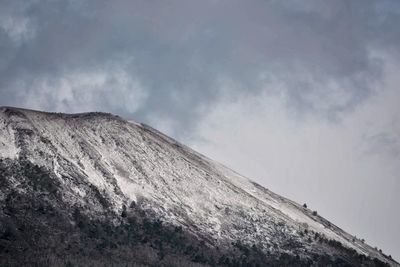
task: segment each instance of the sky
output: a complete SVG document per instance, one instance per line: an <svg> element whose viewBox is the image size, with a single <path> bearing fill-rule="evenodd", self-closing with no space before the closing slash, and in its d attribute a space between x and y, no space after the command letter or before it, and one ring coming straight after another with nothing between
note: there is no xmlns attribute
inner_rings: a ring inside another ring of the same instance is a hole
<svg viewBox="0 0 400 267"><path fill-rule="evenodd" d="M226 165L277 193L308 206L347 231L400 260L400 1L373 1L367 0L338 1L298 0L228 0L114 0L30 0L22 1L0 0L0 105L70 113L92 111L112 112L127 119L146 123L172 136L202 153Z"/></svg>

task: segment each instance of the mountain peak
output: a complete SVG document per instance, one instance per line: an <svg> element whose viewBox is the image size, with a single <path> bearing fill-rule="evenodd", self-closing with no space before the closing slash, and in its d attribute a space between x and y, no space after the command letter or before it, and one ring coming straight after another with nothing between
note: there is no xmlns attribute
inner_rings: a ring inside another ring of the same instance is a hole
<svg viewBox="0 0 400 267"><path fill-rule="evenodd" d="M241 254L256 255L272 264L283 257L303 263L346 263L351 265L372 262L374 257L378 263L396 265L393 260L304 207L274 193L179 143L149 126L129 122L115 115L97 112L73 114L49 113L10 107L0 107L0 146L1 170L5 175L4 186L1 193L2 199L30 199L41 204L48 210L63 210L55 213L67 223L51 227L60 232L83 223L95 222L107 229L116 229L130 235L124 227L132 227L133 220L136 231L148 233L147 222L155 223L159 222L168 228L159 228L173 236L168 229L182 229L188 242L195 242L208 257L214 259L215 254L229 258L228 263L237 260L232 251L239 249ZM8 214L4 209L0 220L15 220L15 224L24 225L23 217ZM132 249L138 240L118 239L123 249ZM171 246L171 239L157 242L152 249L160 253L162 241ZM42 214L38 215L29 210L33 217L37 216L50 225L52 220ZM86 236L86 232L79 228L73 228L77 236ZM90 247L100 242L89 234ZM19 204L10 203L10 209L20 208ZM45 235L47 230L37 226L39 232ZM194 259L174 252L189 261ZM108 243L110 236L102 236Z"/></svg>
<svg viewBox="0 0 400 267"><path fill-rule="evenodd" d="M0 108L0 112L7 114L14 115L20 114L21 115L30 116L30 115L54 117L73 118L82 118L101 117L106 117L123 119L116 115L110 113L102 112L88 112L72 113L50 112L22 108L7 106L1 106Z"/></svg>

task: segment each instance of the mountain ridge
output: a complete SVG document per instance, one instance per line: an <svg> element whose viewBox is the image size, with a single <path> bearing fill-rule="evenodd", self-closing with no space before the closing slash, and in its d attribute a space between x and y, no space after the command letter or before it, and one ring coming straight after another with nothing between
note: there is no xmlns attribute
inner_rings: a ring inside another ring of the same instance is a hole
<svg viewBox="0 0 400 267"><path fill-rule="evenodd" d="M333 261L339 259L356 267L353 255L362 255L393 266L399 266L396 262L311 211L292 201L278 195L206 157L147 125L127 121L120 117L109 113L96 112L72 114L52 113L9 107L0 107L0 158L10 166L18 166L27 162L48 172L52 186L60 195L56 197L68 211L76 208L90 220L100 220L106 216L113 225L125 220L118 217L110 218L117 214L126 215L137 207L151 215L151 219L158 220L191 234L211 247L229 247L238 240L249 247L256 246L265 254L275 259L283 255L307 262L315 257L327 255ZM31 179L24 174L19 178L4 176L7 181L12 183L7 187L12 191ZM28 186L23 189L29 194L36 194L35 190ZM7 199L6 193L2 192L2 199ZM41 192L50 191L46 186ZM65 217L72 216L70 211Z"/></svg>

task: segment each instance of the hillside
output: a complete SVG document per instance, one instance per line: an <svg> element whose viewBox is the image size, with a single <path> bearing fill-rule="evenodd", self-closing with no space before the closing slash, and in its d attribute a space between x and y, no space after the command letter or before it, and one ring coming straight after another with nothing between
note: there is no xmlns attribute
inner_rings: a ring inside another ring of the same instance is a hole
<svg viewBox="0 0 400 267"><path fill-rule="evenodd" d="M400 266L395 261L299 204L278 195L168 137L147 125L127 121L115 115L102 113L64 114L43 112L7 107L1 107L0 115L0 266L33 265L42 266L287 266Z"/></svg>

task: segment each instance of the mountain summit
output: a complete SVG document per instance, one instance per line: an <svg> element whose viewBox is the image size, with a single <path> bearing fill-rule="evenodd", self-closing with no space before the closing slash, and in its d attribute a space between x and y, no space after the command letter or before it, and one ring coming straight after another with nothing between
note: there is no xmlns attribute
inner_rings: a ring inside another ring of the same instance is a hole
<svg viewBox="0 0 400 267"><path fill-rule="evenodd" d="M0 111L0 266L26 265L45 266L328 266L400 266L394 260L341 229L307 208L276 194L181 144L147 125L127 121L115 115L103 113L90 113L72 114L50 113L1 106Z"/></svg>

